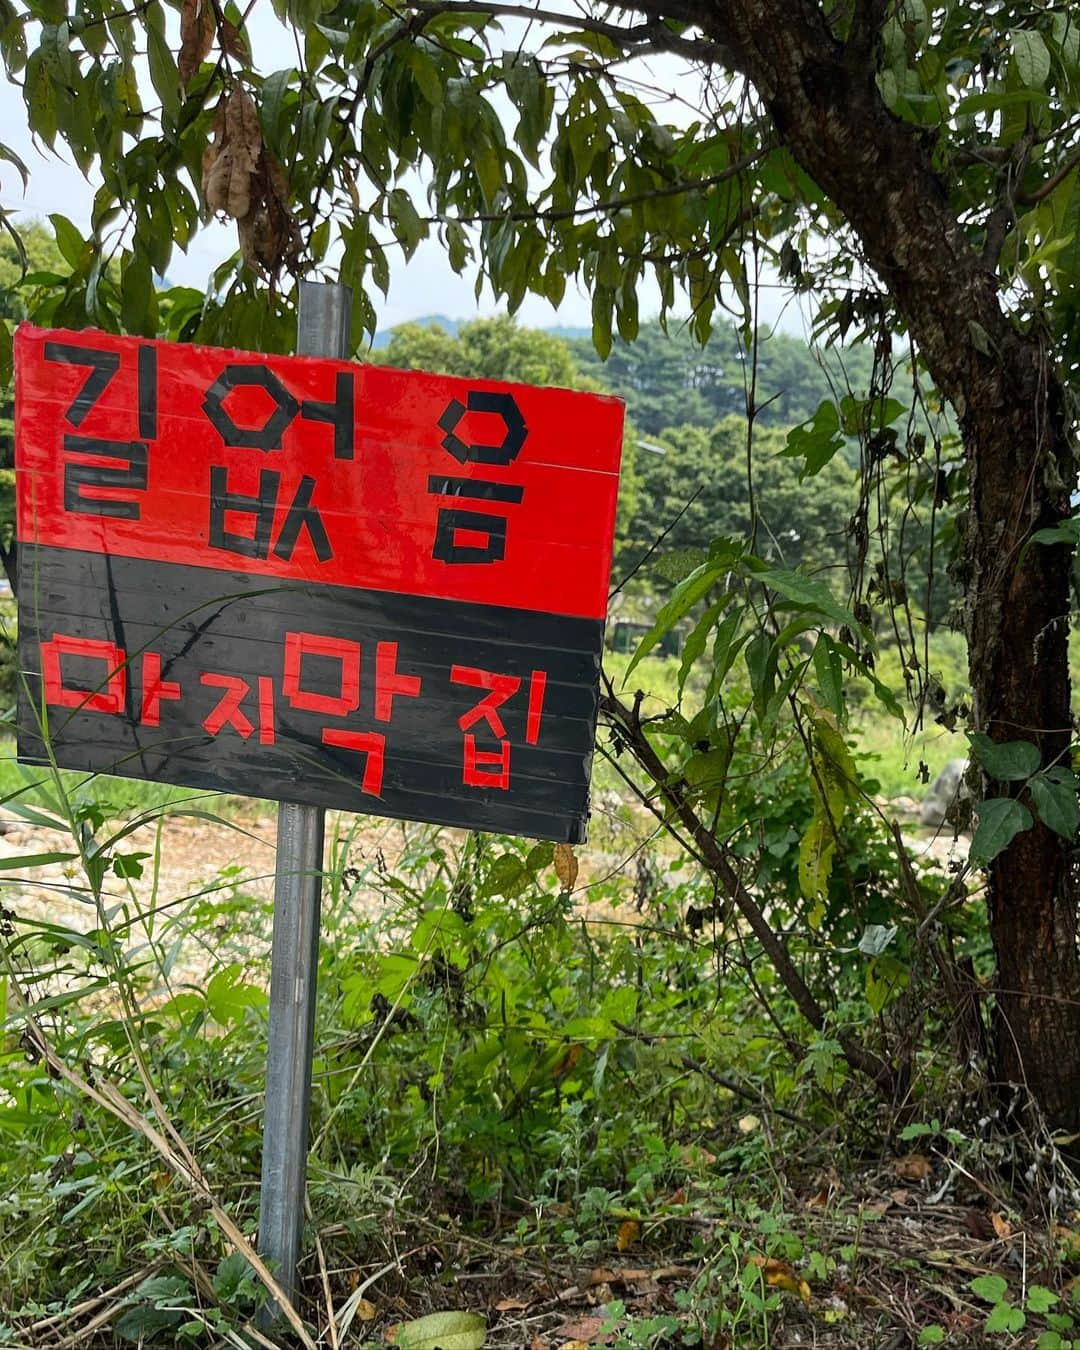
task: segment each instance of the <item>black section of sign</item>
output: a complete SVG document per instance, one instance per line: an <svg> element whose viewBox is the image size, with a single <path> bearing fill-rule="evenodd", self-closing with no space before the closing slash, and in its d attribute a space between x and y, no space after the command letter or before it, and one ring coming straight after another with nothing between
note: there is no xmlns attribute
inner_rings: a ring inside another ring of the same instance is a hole
<svg viewBox="0 0 1080 1350"><path fill-rule="evenodd" d="M34 763L46 759L39 723L44 705L52 751L63 766L476 829L571 841L583 839L596 712L596 689L603 630L601 622L422 597L289 582L280 585L248 574L26 545L21 552L20 611L20 663L28 681L19 703L19 755Z"/></svg>

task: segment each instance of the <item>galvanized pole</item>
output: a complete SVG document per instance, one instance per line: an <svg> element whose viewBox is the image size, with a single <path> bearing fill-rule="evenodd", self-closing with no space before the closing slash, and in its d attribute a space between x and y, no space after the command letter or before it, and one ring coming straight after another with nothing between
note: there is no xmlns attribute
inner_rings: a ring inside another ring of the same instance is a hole
<svg viewBox="0 0 1080 1350"><path fill-rule="evenodd" d="M323 809L282 801L278 813L269 1022L258 1247L291 1299L295 1294L298 1250L303 1226L318 955L324 827ZM349 354L351 292L348 286L300 281L297 354L344 358ZM272 1302L261 1319L264 1327L277 1318L281 1310Z"/></svg>

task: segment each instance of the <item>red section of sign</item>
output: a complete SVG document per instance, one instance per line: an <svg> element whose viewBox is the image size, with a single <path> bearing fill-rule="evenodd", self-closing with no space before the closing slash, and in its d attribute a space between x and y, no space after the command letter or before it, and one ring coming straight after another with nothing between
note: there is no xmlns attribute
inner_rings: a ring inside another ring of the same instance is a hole
<svg viewBox="0 0 1080 1350"><path fill-rule="evenodd" d="M623 413L617 400L569 391L456 379L320 359L276 357L115 337L100 333L47 332L23 324L16 334L18 527L20 540L119 556L597 619L606 612ZM407 683L389 692L408 697Z"/></svg>

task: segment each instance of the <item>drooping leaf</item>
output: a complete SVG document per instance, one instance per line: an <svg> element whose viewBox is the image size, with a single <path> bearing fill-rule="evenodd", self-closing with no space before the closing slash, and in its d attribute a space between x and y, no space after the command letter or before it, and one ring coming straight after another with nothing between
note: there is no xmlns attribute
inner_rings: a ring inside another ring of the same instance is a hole
<svg viewBox="0 0 1080 1350"><path fill-rule="evenodd" d="M627 669L627 678L638 664L656 645L712 588L730 570L735 558L723 555L698 567L677 586L659 612L653 625L642 639Z"/></svg>
<svg viewBox="0 0 1080 1350"><path fill-rule="evenodd" d="M978 826L970 846L969 855L973 862L989 863L1005 849L1016 835L1031 827L1033 820L1030 812L1019 802L1011 798L993 798L980 802L975 808L978 819Z"/></svg>
<svg viewBox="0 0 1080 1350"><path fill-rule="evenodd" d="M1074 841L1080 832L1080 805L1078 801L1076 776L1069 770L1061 766L1054 766L1031 778L1029 786L1038 818L1046 825L1067 840Z"/></svg>
<svg viewBox="0 0 1080 1350"><path fill-rule="evenodd" d="M1033 29L1020 29L1012 31L1010 37L1014 61L1023 84L1029 89L1043 89L1050 74L1051 64L1050 53L1040 33Z"/></svg>
<svg viewBox="0 0 1080 1350"><path fill-rule="evenodd" d="M830 619L840 625L862 631L862 627L850 610L836 601L827 585L816 579L794 571L754 566L748 570L754 579L768 586L793 605Z"/></svg>

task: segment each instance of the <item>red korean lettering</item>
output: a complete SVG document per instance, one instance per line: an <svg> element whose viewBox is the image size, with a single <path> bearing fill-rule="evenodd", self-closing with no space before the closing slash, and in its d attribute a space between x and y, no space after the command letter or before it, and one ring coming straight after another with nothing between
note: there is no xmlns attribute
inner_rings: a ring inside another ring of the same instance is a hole
<svg viewBox="0 0 1080 1350"><path fill-rule="evenodd" d="M125 710L127 683L125 651L109 641L57 634L49 641L41 644L41 665L47 705L113 714L122 714ZM65 686L61 663L63 656L85 658L103 662L107 672L96 690L77 689Z"/></svg>
<svg viewBox="0 0 1080 1350"><path fill-rule="evenodd" d="M273 680L266 676L258 676L259 744L270 745L276 742L274 688Z"/></svg>
<svg viewBox="0 0 1080 1350"><path fill-rule="evenodd" d="M385 738L381 733L367 732L352 732L326 727L322 733L322 739L325 744L366 754L366 759L361 784L362 792L369 795L381 796L385 751Z"/></svg>
<svg viewBox="0 0 1080 1350"><path fill-rule="evenodd" d="M357 643L329 636L300 632L286 633L283 687L285 695L295 709L343 717L359 707L361 646ZM340 661L339 690L337 694L320 693L301 688L303 662L306 655L326 657Z"/></svg>
<svg viewBox="0 0 1080 1350"><path fill-rule="evenodd" d="M422 687L421 677L399 674L397 670L397 658L399 646L398 642L379 642L376 648L376 682L374 704L375 719L384 722L391 721L394 697L418 698Z"/></svg>
<svg viewBox="0 0 1080 1350"><path fill-rule="evenodd" d="M507 791L510 786L510 759L511 745L509 740L503 740L497 752L478 750L476 739L471 733L466 733L464 739L463 784L467 786L496 788Z"/></svg>
<svg viewBox="0 0 1080 1350"><path fill-rule="evenodd" d="M140 721L143 725L160 726L160 706L163 701L181 699L181 687L178 682L162 679L162 660L160 654L155 652L145 652L142 661L142 692L140 710Z"/></svg>
<svg viewBox="0 0 1080 1350"><path fill-rule="evenodd" d="M548 674L544 671L533 670L530 680L526 729L526 742L534 746L538 741Z"/></svg>
<svg viewBox="0 0 1080 1350"><path fill-rule="evenodd" d="M516 694L521 685L521 677L501 675L475 668L453 665L450 674L451 682L486 689L490 691L478 704L458 719L459 725L463 731L468 731L477 721L484 719L494 735L501 739L506 736L505 727L496 709Z"/></svg>
<svg viewBox="0 0 1080 1350"><path fill-rule="evenodd" d="M202 722L203 727L209 735L216 736L227 726L232 728L245 740L250 737L254 729L253 725L242 710L242 703L250 691L248 682L238 677L214 673L202 673L200 679L202 684L225 690L214 710Z"/></svg>
<svg viewBox="0 0 1080 1350"><path fill-rule="evenodd" d="M474 707L459 717L458 722L464 735L463 784L467 786L488 787L508 790L510 785L510 743L498 708L517 693L521 686L521 677L502 675L474 668L453 665L450 674L452 682L490 691ZM480 721L486 722L490 732L501 741L498 751L480 750L470 728Z"/></svg>

